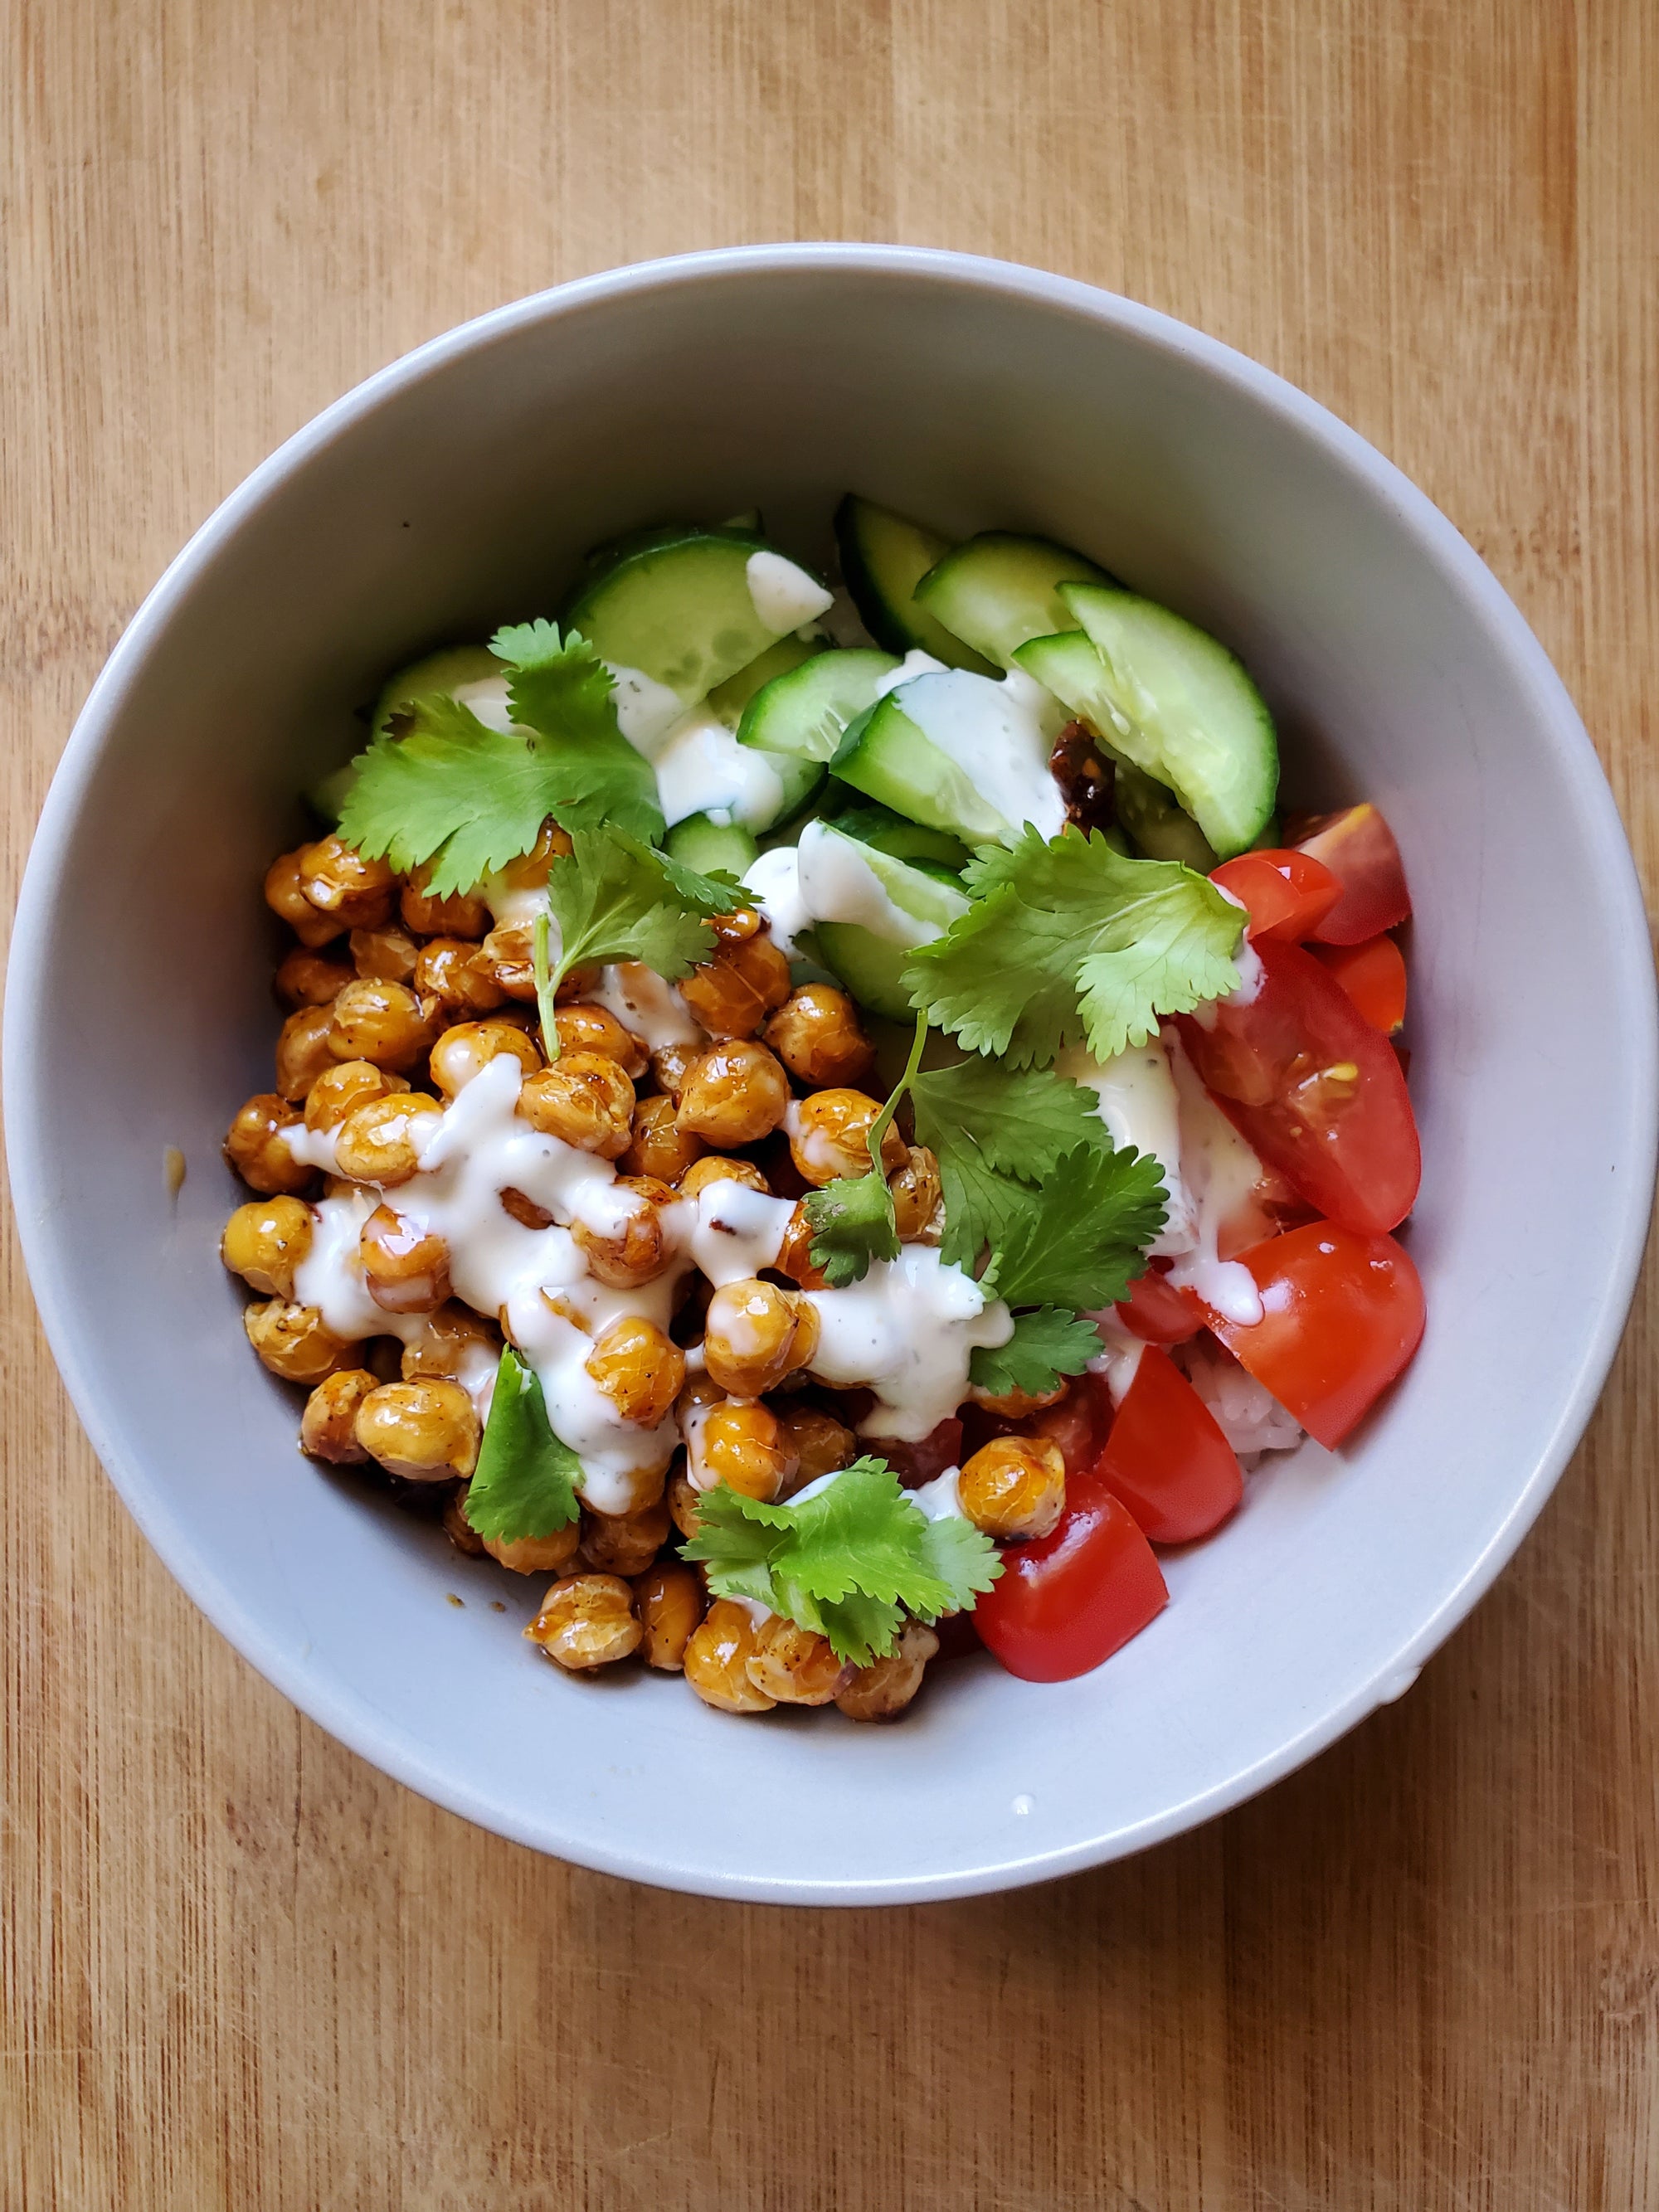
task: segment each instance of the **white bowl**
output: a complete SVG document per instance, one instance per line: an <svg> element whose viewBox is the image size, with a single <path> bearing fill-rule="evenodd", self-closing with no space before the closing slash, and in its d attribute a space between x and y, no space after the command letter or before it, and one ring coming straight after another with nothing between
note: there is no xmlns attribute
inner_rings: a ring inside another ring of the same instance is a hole
<svg viewBox="0 0 1659 2212"><path fill-rule="evenodd" d="M239 1650L313 1718L410 1786L497 1832L597 1869L715 1895L830 1904L941 1898L1032 1881L1121 1856L1190 1826L1279 1778L1405 1687L1516 1549L1583 1429L1614 1350L1638 1265L1656 1158L1656 1000L1643 905L1610 793L1571 702L1516 610L1451 525L1358 437L1285 383L1192 330L1083 285L982 259L878 247L796 246L697 255L584 280L487 316L416 351L339 401L253 474L186 547L138 613L88 701L51 792L24 883L6 1007L6 1098L13 1186L34 1291L79 1413L130 1508L173 1573ZM556 606L576 554L623 526L759 505L785 544L823 558L834 500L849 484L958 533L992 525L1047 531L1218 632L1250 665L1281 722L1291 805L1375 799L1398 832L1415 898L1411 1042L1426 1170L1410 1238L1430 1300L1426 1342L1401 1388L1337 1458L1310 1446L1257 1477L1234 1524L1168 1562L1172 1604L1103 1669L1057 1687L1027 1686L982 1658L942 1668L902 1726L860 1729L833 1716L720 1717L665 1676L572 1681L518 1637L538 1593L296 1455L297 1400L252 1358L216 1243L236 1191L217 1148L234 1109L268 1081L275 1025L261 872L298 825L295 788L354 748L378 677L424 647ZM176 1204L163 1177L169 1145L190 1166Z"/></svg>

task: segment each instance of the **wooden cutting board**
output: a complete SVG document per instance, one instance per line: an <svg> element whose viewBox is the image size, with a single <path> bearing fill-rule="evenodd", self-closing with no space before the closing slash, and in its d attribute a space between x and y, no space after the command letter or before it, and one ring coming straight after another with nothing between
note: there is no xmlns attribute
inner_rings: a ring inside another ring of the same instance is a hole
<svg viewBox="0 0 1659 2212"><path fill-rule="evenodd" d="M1030 1894L917 1911L812 1916L681 1899L567 1869L474 1831L378 1775L302 1720L206 1626L153 1559L103 1479L60 1391L9 1246L3 1368L5 1702L0 2205L152 2209L580 2207L584 2212L1079 2212L1628 2208L1659 2204L1659 1962L1655 1767L1659 1682L1654 1306L1644 1299L1591 1437L1513 1571L1406 1700L1265 1800L1146 1858ZM1027 260L1120 289L1193 321L1290 376L1372 437L1449 512L1518 599L1581 702L1651 881L1658 859L1655 464L1659 445L1659 15L1650 0L10 0L0 214L0 640L6 869L15 876L71 717L137 601L187 533L276 442L372 368L478 309L608 264L718 242L835 236L945 244Z"/></svg>

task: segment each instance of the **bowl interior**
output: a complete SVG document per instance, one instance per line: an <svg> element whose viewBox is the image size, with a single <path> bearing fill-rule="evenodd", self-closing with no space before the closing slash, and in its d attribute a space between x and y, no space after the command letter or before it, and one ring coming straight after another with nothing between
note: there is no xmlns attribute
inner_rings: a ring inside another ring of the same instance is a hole
<svg viewBox="0 0 1659 2212"><path fill-rule="evenodd" d="M93 699L49 807L21 913L7 1036L13 1171L37 1292L84 1419L141 1523L215 1620L298 1703L379 1764L488 1826L592 1865L716 1893L863 1900L967 1892L1087 1864L1175 1832L1285 1770L1400 1687L1496 1571L1539 1507L1592 1404L1624 1314L1650 1192L1654 1082L1651 972L1629 863L1607 790L1564 696L1512 608L1451 530L1361 443L1267 375L1155 317L1076 287L956 259L866 251L720 256L572 287L429 348L314 424L220 513L147 606ZM1054 1689L1024 1686L981 1660L946 1668L900 1729L778 1712L763 1725L715 1715L668 1677L571 1681L519 1640L541 1585L455 1556L444 1540L295 1455L298 1398L258 1368L215 1246L236 1191L217 1148L234 1108L270 1079L272 935L258 893L265 863L298 827L295 789L356 748L379 677L419 650L556 607L577 554L623 526L761 505L775 537L823 562L834 501L849 484L960 533L991 525L1045 530L1214 629L1243 656L1280 720L1291 805L1375 798L1399 834L1416 901L1410 1042L1426 1172L1410 1240L1431 1299L1428 1339L1401 1389L1338 1458L1310 1446L1257 1475L1235 1525L1168 1562L1172 1605L1104 1670ZM175 1203L163 1177L170 1145L190 1169Z"/></svg>

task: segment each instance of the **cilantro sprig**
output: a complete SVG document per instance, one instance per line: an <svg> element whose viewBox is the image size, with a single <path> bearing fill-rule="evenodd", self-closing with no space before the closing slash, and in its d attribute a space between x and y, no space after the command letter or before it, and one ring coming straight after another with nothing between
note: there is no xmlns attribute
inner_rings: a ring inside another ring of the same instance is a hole
<svg viewBox="0 0 1659 2212"><path fill-rule="evenodd" d="M926 1015L920 1015L904 1073L866 1134L872 1169L861 1177L840 1177L809 1194L802 1203L811 1232L810 1256L831 1288L843 1288L863 1279L874 1260L896 1260L900 1249L895 1205L881 1162L881 1145L901 1102L915 1082L928 1027Z"/></svg>
<svg viewBox="0 0 1659 2212"><path fill-rule="evenodd" d="M503 1348L477 1465L463 1507L471 1527L487 1540L514 1541L550 1535L577 1518L580 1460L552 1431L538 1377L510 1346Z"/></svg>
<svg viewBox="0 0 1659 2212"><path fill-rule="evenodd" d="M1081 1373L1101 1351L1101 1340L1093 1324L1079 1313L1046 1304L1017 1316L1012 1338L1000 1347L976 1346L972 1355L969 1376L973 1385L991 1396L1000 1397L1018 1390L1040 1398L1053 1390L1060 1377Z"/></svg>
<svg viewBox="0 0 1659 2212"><path fill-rule="evenodd" d="M892 1651L906 1612L925 1620L971 1607L1002 1571L993 1543L964 1518L930 1521L906 1495L885 1462L864 1456L814 1495L781 1505L767 1504L721 1486L700 1498L696 1533L683 1547L685 1558L705 1565L710 1589L719 1595L751 1599L829 1639L837 1656L862 1667Z"/></svg>

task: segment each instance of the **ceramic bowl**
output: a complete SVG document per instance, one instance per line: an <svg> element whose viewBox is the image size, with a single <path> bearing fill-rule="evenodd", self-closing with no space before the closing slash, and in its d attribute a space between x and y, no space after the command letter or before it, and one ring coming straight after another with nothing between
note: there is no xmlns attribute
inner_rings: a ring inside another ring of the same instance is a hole
<svg viewBox="0 0 1659 2212"><path fill-rule="evenodd" d="M411 1787L509 1838L615 1875L732 1898L847 1904L949 1897L1063 1875L1167 1838L1266 1787L1403 1690L1512 1554L1579 1439L1616 1346L1638 1263L1655 1166L1655 992L1643 906L1609 789L1569 699L1517 611L1450 523L1364 441L1285 382L1188 327L1081 284L983 259L870 246L791 246L702 254L580 280L459 328L370 379L283 446L207 522L142 606L88 699L52 786L27 869L10 969L4 1073L13 1188L34 1292L79 1415L134 1516L179 1582L246 1656L319 1724ZM1410 1039L1425 1174L1408 1236L1430 1304L1425 1344L1401 1387L1338 1456L1310 1445L1257 1474L1235 1523L1167 1562L1172 1603L1102 1670L1055 1687L1024 1685L982 1657L943 1667L902 1726L859 1728L834 1715L720 1716L670 1677L566 1678L520 1639L538 1593L295 1453L298 1401L250 1356L216 1243L237 1192L218 1148L234 1107L270 1081L273 933L258 890L266 861L299 830L295 790L358 747L358 709L386 670L439 643L555 607L581 550L632 525L760 507L782 544L824 562L832 506L848 485L958 534L994 525L1051 533L1218 633L1255 672L1280 724L1291 804L1377 800L1398 832L1415 898ZM189 1170L175 1197L163 1164L173 1146Z"/></svg>

